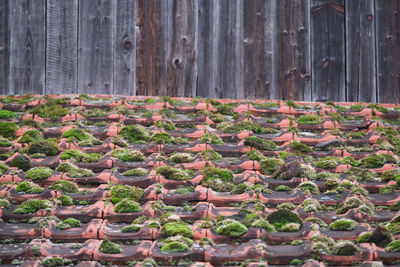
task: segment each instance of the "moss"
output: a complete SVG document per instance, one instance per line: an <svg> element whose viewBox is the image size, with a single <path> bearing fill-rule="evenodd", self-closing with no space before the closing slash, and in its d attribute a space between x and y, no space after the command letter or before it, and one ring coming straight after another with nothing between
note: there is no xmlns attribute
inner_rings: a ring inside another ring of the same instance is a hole
<svg viewBox="0 0 400 267"><path fill-rule="evenodd" d="M229 182L225 182L222 180L218 178L216 178L210 177L212 178L204 179L202 180L201 185L205 187L213 189L214 191L221 192L228 192L234 189L235 187L235 185L233 183Z"/></svg>
<svg viewBox="0 0 400 267"><path fill-rule="evenodd" d="M217 234L230 236L231 237L239 237L244 234L248 232L248 228L246 226L239 222L233 219L226 219L220 221L216 223L214 229Z"/></svg>
<svg viewBox="0 0 400 267"><path fill-rule="evenodd" d="M250 160L261 161L264 157L264 155L257 150L251 150L246 153L246 154Z"/></svg>
<svg viewBox="0 0 400 267"><path fill-rule="evenodd" d="M301 227L303 223L299 216L295 213L285 209L282 210L280 210L270 213L266 218L269 223L273 225L276 229L276 230L280 231L282 227L286 224L293 223L300 224Z"/></svg>
<svg viewBox="0 0 400 267"><path fill-rule="evenodd" d="M377 173L370 170L357 167L351 167L342 172L345 174L351 175L355 175L357 180L357 181L370 182L374 182L377 177L378 177Z"/></svg>
<svg viewBox="0 0 400 267"><path fill-rule="evenodd" d="M341 241L336 243L331 249L331 254L335 255L344 256L352 256L358 254L360 251L360 249L350 241L346 241L348 240L344 241Z"/></svg>
<svg viewBox="0 0 400 267"><path fill-rule="evenodd" d="M141 211L142 210L140 204L132 200L128 199L123 199L115 205L114 210L115 212L120 213L136 213Z"/></svg>
<svg viewBox="0 0 400 267"><path fill-rule="evenodd" d="M159 128L167 130L172 131L176 129L175 125L170 121L166 120L159 120L155 122L154 125Z"/></svg>
<svg viewBox="0 0 400 267"><path fill-rule="evenodd" d="M170 161L174 163L186 163L190 162L194 160L194 158L191 154L182 152L175 152L169 157L169 161Z"/></svg>
<svg viewBox="0 0 400 267"><path fill-rule="evenodd" d="M400 222L390 222L386 227L392 234L396 234L400 233Z"/></svg>
<svg viewBox="0 0 400 267"><path fill-rule="evenodd" d="M277 149L277 145L273 142L268 140L262 139L258 137L252 136L250 136L246 138L244 142L244 145L248 146L261 150L274 151Z"/></svg>
<svg viewBox="0 0 400 267"><path fill-rule="evenodd" d="M116 204L117 203L124 199L128 199L136 201L140 200L144 192L144 190L140 188L134 187L136 186L122 185L115 185L111 190L110 194L112 203Z"/></svg>
<svg viewBox="0 0 400 267"><path fill-rule="evenodd" d="M202 169L202 174L204 178L202 179L216 178L220 179L225 182L233 182L234 180L233 172L228 169L224 169L213 167L206 167Z"/></svg>
<svg viewBox="0 0 400 267"><path fill-rule="evenodd" d="M0 136L4 137L5 138L14 138L18 127L15 123L6 121L0 121Z"/></svg>
<svg viewBox="0 0 400 267"><path fill-rule="evenodd" d="M400 168L396 168L396 169L386 171L382 173L381 178L382 182L387 182L391 180L395 180L397 175L400 175Z"/></svg>
<svg viewBox="0 0 400 267"><path fill-rule="evenodd" d="M0 207L5 207L3 208L9 209L10 207L10 202L6 199L0 199Z"/></svg>
<svg viewBox="0 0 400 267"><path fill-rule="evenodd" d="M88 163L98 162L101 159L102 155L98 153L85 153L80 150L73 149L69 149L69 150L64 151L60 157L61 160L72 159L73 159L79 162Z"/></svg>
<svg viewBox="0 0 400 267"><path fill-rule="evenodd" d="M192 140L189 138L180 136L178 137L177 137L172 140L173 142L173 144L187 144L191 142Z"/></svg>
<svg viewBox="0 0 400 267"><path fill-rule="evenodd" d="M200 239L199 244L200 245L204 246L205 245L214 245L214 243L212 239L205 237L204 237Z"/></svg>
<svg viewBox="0 0 400 267"><path fill-rule="evenodd" d="M51 209L53 206L51 202L47 200L31 199L30 199L21 203L19 207L13 211L13 213L20 214L25 214L34 213L41 209Z"/></svg>
<svg viewBox="0 0 400 267"><path fill-rule="evenodd" d="M312 149L305 144L301 143L297 141L292 141L290 144L290 148L292 149L294 153L298 155L307 154L312 152Z"/></svg>
<svg viewBox="0 0 400 267"><path fill-rule="evenodd" d="M296 204L295 206L294 204L289 202L284 202L286 203L282 203L276 206L278 207L275 207L279 210L281 209L294 210L296 208Z"/></svg>
<svg viewBox="0 0 400 267"><path fill-rule="evenodd" d="M41 261L41 265L45 267L52 267L65 266L66 261L60 257L48 257ZM68 261L69 263L69 260Z"/></svg>
<svg viewBox="0 0 400 267"><path fill-rule="evenodd" d="M322 117L319 115L315 114L311 114L309 115L304 115L300 117L297 121L300 125L301 124L313 125L322 123Z"/></svg>
<svg viewBox="0 0 400 267"><path fill-rule="evenodd" d="M327 157L323 158L313 162L313 165L316 167L326 169L332 169L338 166L339 164L339 159L338 159L335 157Z"/></svg>
<svg viewBox="0 0 400 267"><path fill-rule="evenodd" d="M20 155L15 156L11 162L11 167L16 167L24 171L26 171L30 169L31 165L30 159L27 157L23 155L19 154Z"/></svg>
<svg viewBox="0 0 400 267"><path fill-rule="evenodd" d="M73 199L69 196L65 195L61 195L63 196L60 196L57 198L60 202L62 206L71 206L75 203L73 203Z"/></svg>
<svg viewBox="0 0 400 267"><path fill-rule="evenodd" d="M251 227L254 227L264 229L268 232L272 232L270 233L276 232L276 230L274 226L272 225L267 221L263 219L257 219L259 220L255 220L251 225Z"/></svg>
<svg viewBox="0 0 400 267"><path fill-rule="evenodd" d="M277 186L276 186L274 190L278 192L288 192L292 191L292 188L288 186L284 185L279 185Z"/></svg>
<svg viewBox="0 0 400 267"><path fill-rule="evenodd" d="M294 158L285 163L283 166L279 166L276 170L272 175L273 178L281 180L288 180L294 177L299 177L304 178L315 179L316 175L315 170L312 166L304 163L303 164L301 160Z"/></svg>
<svg viewBox="0 0 400 267"><path fill-rule="evenodd" d="M379 190L379 194L386 195L393 193L395 189L395 185L385 185L387 186L380 187Z"/></svg>
<svg viewBox="0 0 400 267"><path fill-rule="evenodd" d="M385 249L386 252L391 253L400 252L400 239L398 239L396 240L391 242Z"/></svg>
<svg viewBox="0 0 400 267"><path fill-rule="evenodd" d="M208 149L202 152L202 154L203 158L207 161L211 161L222 160L223 158L219 153L213 150L209 149Z"/></svg>
<svg viewBox="0 0 400 267"><path fill-rule="evenodd" d="M338 220L333 222L329 225L329 229L335 231L350 231L354 230L357 225L357 222L354 221L349 219L340 219Z"/></svg>
<svg viewBox="0 0 400 267"><path fill-rule="evenodd" d="M27 130L18 141L20 143L27 143L29 144L35 142L41 141L44 139L42 134L37 130Z"/></svg>
<svg viewBox="0 0 400 267"><path fill-rule="evenodd" d="M184 186L178 186L176 190L175 189L175 193L179 194L183 196L189 195L195 192L195 188L192 186L182 187Z"/></svg>
<svg viewBox="0 0 400 267"><path fill-rule="evenodd" d="M68 218L66 219L60 223L56 225L56 228L61 229L63 230L68 229L75 227L81 227L82 224L81 221L78 220L74 218Z"/></svg>
<svg viewBox="0 0 400 267"><path fill-rule="evenodd" d="M4 174L9 168L4 163L0 163L0 175Z"/></svg>
<svg viewBox="0 0 400 267"><path fill-rule="evenodd" d="M290 265L303 265L304 261L297 259L293 259L290 263ZM293 240L292 244L294 242Z"/></svg>
<svg viewBox="0 0 400 267"><path fill-rule="evenodd" d="M142 168L133 168L135 169L131 169L126 171L122 173L122 175L127 176L144 176L148 174L148 171L146 169Z"/></svg>
<svg viewBox="0 0 400 267"><path fill-rule="evenodd" d="M190 248L185 244L184 244L181 242L177 241L173 241L173 242L168 243L163 246L162 245L161 251L164 252L184 252L188 250Z"/></svg>
<svg viewBox="0 0 400 267"><path fill-rule="evenodd" d="M148 130L142 126L140 125L128 125L130 126L126 126L120 131L119 135L123 137L124 139L130 143L135 143L139 141L149 141L150 139L150 134Z"/></svg>
<svg viewBox="0 0 400 267"><path fill-rule="evenodd" d="M76 178L87 177L93 176L94 174L91 170L80 168L68 162L63 162L57 167L56 171L67 173L68 176L72 178Z"/></svg>
<svg viewBox="0 0 400 267"><path fill-rule="evenodd" d="M167 223L162 227L161 231L161 235L162 233L163 237L169 237L178 235L190 238L193 237L194 234L190 226L187 224L183 222L169 222L171 223Z"/></svg>
<svg viewBox="0 0 400 267"><path fill-rule="evenodd" d="M385 162L384 158L381 156L377 154L372 154L362 159L360 163L362 167L369 168L378 168L382 167Z"/></svg>
<svg viewBox="0 0 400 267"><path fill-rule="evenodd" d="M284 165L284 161L282 159L276 158L266 158L260 162L261 173L267 175L271 175L278 169Z"/></svg>
<svg viewBox="0 0 400 267"><path fill-rule="evenodd" d="M57 143L47 140L43 141L40 141L32 143L29 147L28 153L31 154L36 154L41 153L39 154L44 154L47 156L54 156L58 154L58 147Z"/></svg>
<svg viewBox="0 0 400 267"><path fill-rule="evenodd" d="M318 200L311 198L307 198L309 199L305 199L301 205L300 205L305 212L317 212L321 210L324 210L326 207L322 205L318 202Z"/></svg>
<svg viewBox="0 0 400 267"><path fill-rule="evenodd" d="M99 248L99 249L102 253L111 254L117 254L122 253L122 249L121 249L120 245L117 244L107 239L105 239L101 244Z"/></svg>
<svg viewBox="0 0 400 267"><path fill-rule="evenodd" d="M348 156L344 158L340 161L341 164L355 166L355 167L359 165L358 161L356 161L352 156Z"/></svg>
<svg viewBox="0 0 400 267"><path fill-rule="evenodd" d="M209 144L213 144L218 145L224 144L224 142L218 135L210 133L206 133L199 139L201 143Z"/></svg>
<svg viewBox="0 0 400 267"><path fill-rule="evenodd" d="M172 144L174 140L173 137L171 137L169 133L163 132L161 133L154 133L151 138L151 141L155 142L157 144Z"/></svg>
<svg viewBox="0 0 400 267"><path fill-rule="evenodd" d="M319 218L315 217L309 217L305 219L304 218L304 222L308 222L311 223L316 224L320 227L327 228L325 227L329 227L328 226L324 221Z"/></svg>
<svg viewBox="0 0 400 267"><path fill-rule="evenodd" d="M96 118L102 117L106 117L108 115L109 111L97 108L93 109L88 109L83 111L82 115L87 118L93 118L98 117Z"/></svg>
<svg viewBox="0 0 400 267"><path fill-rule="evenodd" d="M373 235L373 233L371 232L364 232L360 233L357 239L357 243L369 243Z"/></svg>
<svg viewBox="0 0 400 267"><path fill-rule="evenodd" d="M42 188L36 184L32 182L28 181L22 181L16 186L15 190L19 192L23 192L26 193L35 194L43 192L43 188Z"/></svg>
<svg viewBox="0 0 400 267"><path fill-rule="evenodd" d="M111 156L114 157L115 157L125 162L130 162L145 161L146 159L146 158L143 153L137 150L123 149L118 149L113 151L112 150Z"/></svg>
<svg viewBox="0 0 400 267"><path fill-rule="evenodd" d="M252 121L241 121L236 123L226 122L220 124L222 125L218 125L216 129L221 130L226 133L233 133L231 134L237 133L244 130L251 131L254 133L258 134L267 133L275 133L279 131L271 128L267 128L263 129L259 124L251 122Z"/></svg>
<svg viewBox="0 0 400 267"><path fill-rule="evenodd" d="M285 232L296 232L300 230L301 226L300 224L296 223L289 223L282 225L282 226L280 230L280 231Z"/></svg>
<svg viewBox="0 0 400 267"><path fill-rule="evenodd" d="M25 178L33 180L43 180L49 178L53 174L53 170L47 167L36 167L31 169L25 173Z"/></svg>
<svg viewBox="0 0 400 267"><path fill-rule="evenodd" d="M241 194L247 192L252 191L252 184L247 183L245 182L246 183L241 183L235 186L230 192L232 194Z"/></svg>
<svg viewBox="0 0 400 267"><path fill-rule="evenodd" d="M80 146L88 146L101 145L102 143L101 141L89 133L81 129L70 129L65 132L62 136L64 138L68 138L69 141L77 141Z"/></svg>
<svg viewBox="0 0 400 267"><path fill-rule="evenodd" d="M13 145L13 143L9 140L2 137L0 137L0 147L9 147Z"/></svg>
<svg viewBox="0 0 400 267"><path fill-rule="evenodd" d="M355 197L351 197L342 203L339 204L336 210L337 215L338 214L342 214L346 213L349 209L364 207L364 214L372 215L374 211L374 205L368 202L365 202L359 198Z"/></svg>
<svg viewBox="0 0 400 267"><path fill-rule="evenodd" d="M122 233L126 233L137 232L144 226L137 224L132 224L128 226L124 226L121 230Z"/></svg>
<svg viewBox="0 0 400 267"><path fill-rule="evenodd" d="M315 183L311 182L304 182L302 183L297 187L301 190L305 192L309 191L312 194L319 194L320 192L318 188Z"/></svg>
<svg viewBox="0 0 400 267"><path fill-rule="evenodd" d="M16 117L16 114L14 112L7 110L0 109L0 119L8 119Z"/></svg>
<svg viewBox="0 0 400 267"><path fill-rule="evenodd" d="M70 181L66 180L60 180L55 182L50 186L48 187L51 189L60 191L63 193L78 193L79 191L79 190L76 184Z"/></svg>
<svg viewBox="0 0 400 267"><path fill-rule="evenodd" d="M193 171L179 168L175 168L167 166L161 166L156 169L156 173L163 176L167 179L176 180L186 180L190 179L193 174Z"/></svg>
<svg viewBox="0 0 400 267"><path fill-rule="evenodd" d="M295 102L291 100L287 100L286 103L287 106L295 108L299 108L295 103Z"/></svg>

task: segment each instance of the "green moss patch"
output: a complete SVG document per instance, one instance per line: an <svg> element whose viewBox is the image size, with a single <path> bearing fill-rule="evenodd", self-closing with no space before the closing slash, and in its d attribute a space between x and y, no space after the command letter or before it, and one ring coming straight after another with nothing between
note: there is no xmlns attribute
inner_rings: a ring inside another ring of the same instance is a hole
<svg viewBox="0 0 400 267"><path fill-rule="evenodd" d="M25 178L33 180L43 180L49 178L53 174L53 170L47 167L36 167L31 169L25 173Z"/></svg>
<svg viewBox="0 0 400 267"><path fill-rule="evenodd" d="M144 192L144 190L140 188L134 187L136 186L122 185L117 185L112 188L110 192L111 198L112 203L116 204L117 203L124 199L128 199L136 201L139 201Z"/></svg>

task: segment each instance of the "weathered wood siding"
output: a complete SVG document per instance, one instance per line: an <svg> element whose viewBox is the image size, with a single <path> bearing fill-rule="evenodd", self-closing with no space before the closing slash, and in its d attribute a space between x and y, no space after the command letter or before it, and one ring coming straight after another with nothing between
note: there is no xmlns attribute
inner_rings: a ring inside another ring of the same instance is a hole
<svg viewBox="0 0 400 267"><path fill-rule="evenodd" d="M0 94L53 93L96 93L100 94L192 96L231 98L302 100L384 102L400 103L400 2L396 0L228 0L63 0L0 0Z"/></svg>

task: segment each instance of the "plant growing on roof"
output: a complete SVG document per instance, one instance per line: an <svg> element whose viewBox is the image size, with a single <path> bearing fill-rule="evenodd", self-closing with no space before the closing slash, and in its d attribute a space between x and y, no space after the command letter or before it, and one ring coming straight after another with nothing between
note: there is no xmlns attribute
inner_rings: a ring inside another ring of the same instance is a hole
<svg viewBox="0 0 400 267"><path fill-rule="evenodd" d="M49 209L53 208L53 207L52 203L48 200L30 199L21 203L18 208L16 208L13 212L13 213L18 214L25 214L34 213L41 209Z"/></svg>
<svg viewBox="0 0 400 267"><path fill-rule="evenodd" d="M194 160L194 158L190 153L180 152L174 152L173 154L169 156L169 161L173 162L174 163L185 163L190 162Z"/></svg>
<svg viewBox="0 0 400 267"><path fill-rule="evenodd" d="M245 145L261 150L274 151L277 149L277 145L273 142L268 140L262 139L258 137L254 136L250 136L245 139L244 144Z"/></svg>
<svg viewBox="0 0 400 267"><path fill-rule="evenodd" d="M28 154L32 155L33 154L43 154L47 156L54 156L58 154L58 143L54 140L50 139L46 139L48 140L34 142L30 145L28 150Z"/></svg>
<svg viewBox="0 0 400 267"><path fill-rule="evenodd" d="M267 157L269 158L264 158L260 163L261 173L267 175L272 175L277 169L281 168L285 164L283 160L279 158Z"/></svg>
<svg viewBox="0 0 400 267"><path fill-rule="evenodd" d="M285 209L281 209L281 210L276 211L269 214L266 218L269 223L274 226L276 230L281 231L282 226L283 226L290 223L294 223L299 224L301 227L303 223L299 216L295 213Z"/></svg>
<svg viewBox="0 0 400 267"><path fill-rule="evenodd" d="M66 180L58 180L60 181L56 181L51 185L48 187L51 189L57 190L62 192L63 193L78 193L79 191L79 190L76 184L70 181Z"/></svg>
<svg viewBox="0 0 400 267"><path fill-rule="evenodd" d="M68 138L69 141L77 141L80 146L88 146L101 145L102 143L101 141L89 133L81 129L77 129L75 128L73 129L67 130L67 131L63 133L62 137L64 138Z"/></svg>
<svg viewBox="0 0 400 267"><path fill-rule="evenodd" d="M354 230L358 223L353 220L349 219L340 219L333 222L329 225L329 229L335 231L350 231Z"/></svg>
<svg viewBox="0 0 400 267"><path fill-rule="evenodd" d="M187 170L179 168L175 168L167 166L161 166L156 169L156 173L163 176L167 179L176 180L186 180L190 179L193 174L194 174L192 170Z"/></svg>
<svg viewBox="0 0 400 267"><path fill-rule="evenodd" d="M73 149L69 149L69 150L64 151L60 157L61 160L72 159L73 159L79 162L88 163L98 162L101 159L102 155L103 154L97 153L87 153L83 152L80 150Z"/></svg>
<svg viewBox="0 0 400 267"><path fill-rule="evenodd" d="M170 222L165 224L164 224L161 230L161 235L162 233L163 237L169 237L178 235L183 236L188 238L192 238L194 234L191 228L187 223L181 222Z"/></svg>
<svg viewBox="0 0 400 267"><path fill-rule="evenodd" d="M10 163L11 167L16 167L24 171L25 171L29 170L31 166L31 162L29 158L21 154L15 156Z"/></svg>
<svg viewBox="0 0 400 267"><path fill-rule="evenodd" d="M135 202L134 200L128 199L124 199L120 201L114 206L114 211L118 213L136 213L141 211L142 209L139 203Z"/></svg>
<svg viewBox="0 0 400 267"><path fill-rule="evenodd" d="M56 171L67 173L67 176L74 178L89 177L94 175L94 173L90 170L82 168L80 168L73 164L69 162L62 162L56 169Z"/></svg>
<svg viewBox="0 0 400 267"><path fill-rule="evenodd" d="M18 143L27 143L29 144L34 142L43 141L44 137L43 136L38 130L34 129L35 130L29 130L24 133L18 141Z"/></svg>
<svg viewBox="0 0 400 267"><path fill-rule="evenodd" d="M33 180L43 180L49 178L53 174L53 170L47 167L36 167L31 169L25 173L25 178Z"/></svg>
<svg viewBox="0 0 400 267"><path fill-rule="evenodd" d="M202 137L199 139L201 143L209 144L213 144L218 145L224 144L224 141L217 135L212 133L206 132L208 133L204 133Z"/></svg>
<svg viewBox="0 0 400 267"><path fill-rule="evenodd" d="M117 185L112 188L110 192L111 198L112 203L116 204L117 203L124 199L128 199L136 201L140 200L144 192L144 190L140 188L134 187L136 186L122 185Z"/></svg>
<svg viewBox="0 0 400 267"><path fill-rule="evenodd" d="M290 143L290 147L296 155L302 155L307 154L313 151L312 150L312 149L305 144L302 143L297 141L293 141Z"/></svg>
<svg viewBox="0 0 400 267"><path fill-rule="evenodd" d="M107 239L106 239L104 240L103 240L99 248L99 249L102 253L111 254L117 254L122 253L122 248L117 244Z"/></svg>
<svg viewBox="0 0 400 267"><path fill-rule="evenodd" d="M16 130L17 132L18 127L14 122L2 121L0 121L0 136L4 137L5 138L14 138L15 136Z"/></svg>
<svg viewBox="0 0 400 267"><path fill-rule="evenodd" d="M227 219L223 220L217 221L213 229L217 234L226 235L232 237L239 237L244 234L248 232L248 228L244 225L241 223L233 219Z"/></svg>
<svg viewBox="0 0 400 267"><path fill-rule="evenodd" d="M78 220L74 218L68 218L59 223L55 226L56 228L62 230L66 230L75 227L80 227L82 225L81 221Z"/></svg>
<svg viewBox="0 0 400 267"><path fill-rule="evenodd" d="M207 149L202 152L202 154L203 158L207 161L221 160L223 159L221 155L217 152L213 150L209 149Z"/></svg>
<svg viewBox="0 0 400 267"><path fill-rule="evenodd" d="M115 157L125 162L129 162L144 161L146 160L146 158L142 152L137 150L123 149L116 149L118 150L113 150L111 154L112 157Z"/></svg>
<svg viewBox="0 0 400 267"><path fill-rule="evenodd" d="M129 125L124 127L119 133L119 135L123 137L124 139L130 143L135 143L148 142L150 139L150 134L148 130L142 126L137 124L135 125Z"/></svg>
<svg viewBox="0 0 400 267"><path fill-rule="evenodd" d="M35 194L40 193L44 191L40 186L32 182L28 181L22 181L16 186L15 190L19 192L29 193L31 194Z"/></svg>
<svg viewBox="0 0 400 267"><path fill-rule="evenodd" d="M127 176L144 176L148 174L148 170L147 170L143 168L135 168L128 170L122 173L122 175Z"/></svg>
<svg viewBox="0 0 400 267"><path fill-rule="evenodd" d="M308 115L304 115L302 116L297 120L299 124L302 124L313 125L322 123L322 117L320 115L316 114L310 114Z"/></svg>
<svg viewBox="0 0 400 267"><path fill-rule="evenodd" d="M339 160L337 157L331 156L327 156L329 157L322 158L318 160L313 162L313 165L318 168L328 169L332 169L338 166L340 161Z"/></svg>

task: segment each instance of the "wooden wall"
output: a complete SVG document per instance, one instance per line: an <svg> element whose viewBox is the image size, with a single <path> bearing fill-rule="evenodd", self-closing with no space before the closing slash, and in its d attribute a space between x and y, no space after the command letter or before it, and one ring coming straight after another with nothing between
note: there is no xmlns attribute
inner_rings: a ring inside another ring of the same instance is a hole
<svg viewBox="0 0 400 267"><path fill-rule="evenodd" d="M103 94L193 96L228 98L238 98L291 99L309 101L352 101L400 103L400 0L176 0L0 0L0 94L15 94L38 93L44 94L67 93L94 93Z"/></svg>

